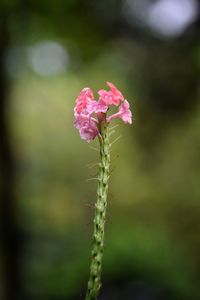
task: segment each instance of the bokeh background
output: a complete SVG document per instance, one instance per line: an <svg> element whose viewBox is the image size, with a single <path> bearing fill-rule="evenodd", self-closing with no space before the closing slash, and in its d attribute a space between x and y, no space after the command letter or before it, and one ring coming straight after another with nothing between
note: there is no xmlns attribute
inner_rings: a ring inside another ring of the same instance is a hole
<svg viewBox="0 0 200 300"><path fill-rule="evenodd" d="M0 124L1 158L0 186L1 190L0 223L1 228L0 277L0 299L7 300L65 300L84 299L89 270L92 227L96 189L96 181L86 181L97 174L95 164L98 160L98 153L79 137L78 133L73 127L73 109L75 98L83 87L89 86L95 90L106 87L104 82L111 81L119 88L130 102L135 119L132 126L120 124L113 139L122 136L112 147L112 170L109 193L108 218L106 226L105 252L102 277L103 285L99 299L154 300L192 300L200 298L200 64L200 0L104 0L98 1L64 0L0 0ZM97 146L94 141L90 146Z"/></svg>

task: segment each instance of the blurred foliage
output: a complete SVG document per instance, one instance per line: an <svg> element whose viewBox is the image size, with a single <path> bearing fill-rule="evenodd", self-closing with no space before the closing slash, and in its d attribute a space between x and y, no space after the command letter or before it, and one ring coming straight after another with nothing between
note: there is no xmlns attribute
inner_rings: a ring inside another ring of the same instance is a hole
<svg viewBox="0 0 200 300"><path fill-rule="evenodd" d="M27 244L26 268L29 275L26 279L28 288L35 291L35 297L60 294L70 293L75 294L78 286L83 288L87 277L92 214L93 210L88 207L95 199L95 182L86 182L86 179L94 176L97 170L87 168L86 164L95 163L98 159L98 154L81 140L73 128L73 105L77 91L85 84L80 80L85 77L84 71L79 80L71 73L63 77L48 80L30 77L17 83L13 89L10 119L13 125L13 133L19 168L18 190L22 214L24 230L33 236ZM193 277L197 276L198 252L196 248L199 244L198 226L199 206L199 191L198 187L200 146L198 135L200 126L199 119L199 109L192 116L178 125L170 124L165 139L156 149L156 160L146 159L136 136L131 137L141 121L135 121L133 131L121 124L115 131L122 132L122 137L113 147L113 171L111 179L110 202L107 230L104 275L115 278L126 272L130 277L142 273L142 279L149 281L159 278L162 284L191 297L198 294L198 281L195 285ZM118 77L105 67L104 72L120 86L120 73ZM88 69L91 85L96 87L96 75L93 68Z"/></svg>
<svg viewBox="0 0 200 300"><path fill-rule="evenodd" d="M199 180L200 174L200 125L199 86L200 52L198 19L192 29L184 35L174 40L163 40L149 34L148 30L129 26L123 17L121 8L123 1L83 1L78 0L62 1L1 1L0 7L7 24L9 42L6 50L6 54L17 46L21 54L15 58L23 72L15 74L7 70L9 86L6 114L11 132L11 144L15 154L17 179L17 195L21 228L25 242L22 264L24 299L83 299L88 274L93 212L97 182L86 180L95 176L97 172L98 153L80 139L73 127L73 107L76 96L83 87L89 86L94 90L104 87L107 79L117 85L130 102L136 120L131 127L121 124L117 127L113 142L118 135L123 135L112 147L112 171L110 183L103 280L102 299L131 299L198 299L200 276L200 262L199 258L200 244L199 230L200 198ZM35 72L30 62L30 50L36 43L52 40L64 49L69 56L69 64L63 73L52 76L41 76ZM148 291L147 298L131 294L138 284L142 286L142 291ZM108 294L110 285L112 293ZM153 295L148 289L150 285Z"/></svg>

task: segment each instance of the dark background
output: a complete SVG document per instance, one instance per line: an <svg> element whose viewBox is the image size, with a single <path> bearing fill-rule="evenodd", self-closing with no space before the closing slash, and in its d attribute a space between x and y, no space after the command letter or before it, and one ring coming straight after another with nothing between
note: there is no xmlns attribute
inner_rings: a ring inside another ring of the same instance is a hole
<svg viewBox="0 0 200 300"><path fill-rule="evenodd" d="M102 279L103 285L99 299L154 300L188 300L199 299L200 289L200 124L199 86L200 80L200 27L199 0L111 0L91 1L71 0L65 1L42 0L2 0L0 4L0 139L1 145L0 168L0 227L1 231L0 240L0 300L41 300L84 299L88 276L96 182L86 180L95 176L97 169L92 167L98 160L98 154L79 138L78 132L73 128L73 109L75 98L83 87L89 86L95 91L105 87L105 81L112 81L130 101L135 120L131 127L121 123L116 129L114 139L119 135L123 135L112 147L112 170L109 193L108 220L106 226L106 237Z"/></svg>

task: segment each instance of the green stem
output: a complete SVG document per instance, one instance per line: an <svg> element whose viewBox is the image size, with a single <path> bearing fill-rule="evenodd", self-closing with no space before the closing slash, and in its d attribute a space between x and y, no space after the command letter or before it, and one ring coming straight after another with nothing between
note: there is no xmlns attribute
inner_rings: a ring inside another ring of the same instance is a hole
<svg viewBox="0 0 200 300"><path fill-rule="evenodd" d="M104 123L101 130L100 149L100 156L101 160L99 166L99 171L97 193L97 201L95 207L94 227L93 240L92 253L90 269L90 275L88 283L88 287L86 296L86 300L96 300L98 295L101 284L101 276L102 262L104 242L104 230L106 214L107 200L107 195L109 175L110 157L110 149L108 129L108 124Z"/></svg>

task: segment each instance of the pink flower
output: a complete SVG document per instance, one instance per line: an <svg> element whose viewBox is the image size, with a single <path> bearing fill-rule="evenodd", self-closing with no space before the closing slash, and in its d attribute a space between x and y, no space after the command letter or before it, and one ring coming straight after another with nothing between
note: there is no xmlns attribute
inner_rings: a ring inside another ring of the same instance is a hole
<svg viewBox="0 0 200 300"><path fill-rule="evenodd" d="M92 141L98 134L98 133L97 129L92 126L85 126L87 127L83 127L79 130L80 136L82 139L87 141L88 143Z"/></svg>
<svg viewBox="0 0 200 300"><path fill-rule="evenodd" d="M107 91L102 89L98 91L99 97L98 101L94 101L94 96L92 90L89 88L84 88L80 93L76 100L74 111L75 120L74 125L79 131L81 138L89 142L95 138L96 136L101 135L102 125L107 122L108 123L115 118L120 118L126 123L132 124L132 115L128 101L123 99L125 98L120 91L111 83L107 81L107 84L111 90ZM107 112L111 106L118 106L123 101L117 113L107 116Z"/></svg>
<svg viewBox="0 0 200 300"><path fill-rule="evenodd" d="M124 96L122 94L115 86L115 85L110 82L107 82L107 84L109 87L111 91L113 100L112 103L113 104L117 106L119 105L120 101L123 101L124 100Z"/></svg>
<svg viewBox="0 0 200 300"><path fill-rule="evenodd" d="M108 110L108 106L101 98L97 101L94 101L89 104L87 110L89 114L102 112L104 113Z"/></svg>
<svg viewBox="0 0 200 300"><path fill-rule="evenodd" d="M112 105L113 99L111 91L107 91L102 89L98 91L99 97L99 101L100 101L104 102L107 106Z"/></svg>
<svg viewBox="0 0 200 300"><path fill-rule="evenodd" d="M99 133L99 131L95 122L95 119L92 118L88 115L80 114L76 114L75 116L75 120L74 125L79 131L81 138L89 142L95 138Z"/></svg>
<svg viewBox="0 0 200 300"><path fill-rule="evenodd" d="M83 127L88 126L89 120L89 116L82 114L76 114L75 117L74 125L76 129L77 127L78 131L80 129Z"/></svg>
<svg viewBox="0 0 200 300"><path fill-rule="evenodd" d="M98 91L99 97L100 95L99 99L103 102L104 102L109 106L113 104L116 106L118 106L120 102L124 100L124 96L122 94L112 83L108 82L107 83L108 87L109 85L110 91L107 91L102 89Z"/></svg>
<svg viewBox="0 0 200 300"><path fill-rule="evenodd" d="M87 88L82 89L79 95L76 100L76 104L74 110L76 113L80 113L84 111L85 111L86 114L87 112L87 105L93 101L94 99L93 91L89 88L85 87Z"/></svg>
<svg viewBox="0 0 200 300"><path fill-rule="evenodd" d="M124 122L125 123L133 124L132 123L132 114L130 110L130 106L127 100L125 100L121 105L118 112L117 113L112 115L108 117L107 118L107 122L110 122L112 119L117 118L121 118Z"/></svg>

